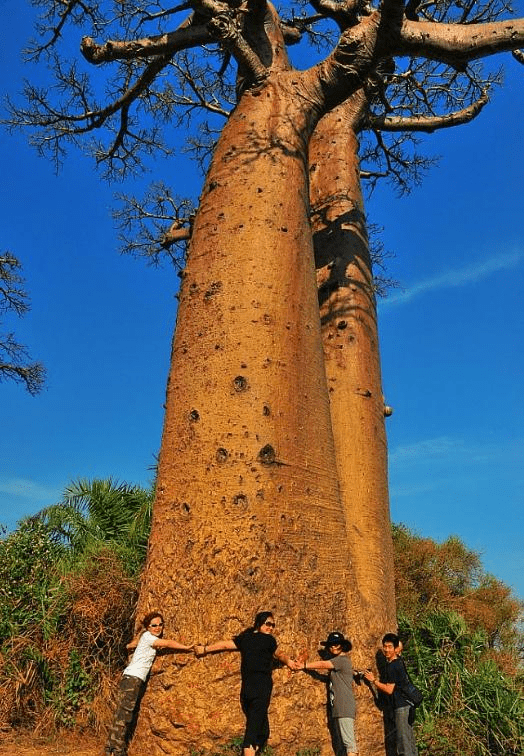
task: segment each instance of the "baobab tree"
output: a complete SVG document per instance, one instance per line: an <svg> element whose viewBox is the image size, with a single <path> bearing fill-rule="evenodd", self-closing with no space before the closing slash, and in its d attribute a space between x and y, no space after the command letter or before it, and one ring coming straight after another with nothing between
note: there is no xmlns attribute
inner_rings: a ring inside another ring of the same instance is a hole
<svg viewBox="0 0 524 756"><path fill-rule="evenodd" d="M158 244L165 249L190 236L180 292L149 550L138 609L162 608L174 633L203 643L239 631L259 608L275 611L281 645L299 657L314 653L326 629L343 629L355 639L357 665L372 656L383 628L394 624L393 572L387 499L386 452L373 277L360 183L363 172L372 182L390 174L402 185L424 165L409 141L412 134L465 123L480 113L498 76L483 72L480 61L497 53L516 53L524 41L524 19L513 19L506 3L429 3L386 0L381 4L314 0L312 10L280 13L266 2L197 0L179 5L39 0L45 14L33 55L51 60L57 78L55 90L26 86L27 107L11 104L10 125L27 126L38 149L60 161L68 144L86 141L108 174L133 171L144 153L165 149L162 136L199 107L227 118L219 134L204 128L212 155L197 209L190 222L175 206ZM180 754L226 740L241 727L236 697L237 662L228 657L178 663L167 660L145 696L132 752ZM276 674L272 742L282 755L312 746L330 752L324 718L322 686L281 670ZM361 754L382 754L379 716L362 692L357 725ZM69 23L86 31L79 46L85 62L95 67L93 85L78 63L67 65L54 52ZM332 46L327 54L298 71L290 62L287 48L303 37ZM228 106L234 76L235 107ZM144 206L137 211L141 221L149 214Z"/></svg>

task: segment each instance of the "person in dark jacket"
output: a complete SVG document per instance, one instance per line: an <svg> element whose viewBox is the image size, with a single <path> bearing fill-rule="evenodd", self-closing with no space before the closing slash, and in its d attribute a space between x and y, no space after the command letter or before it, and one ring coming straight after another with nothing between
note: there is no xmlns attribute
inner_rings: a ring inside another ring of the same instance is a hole
<svg viewBox="0 0 524 756"><path fill-rule="evenodd" d="M384 711L384 718L386 729L386 741L389 735L394 734L396 742L396 750L397 756L419 756L414 736L410 715L411 707L402 692L408 680L406 669L403 661L400 657L401 646L399 637L393 633L387 633L382 640L382 648L386 663L381 673L380 680L377 680L373 672L368 671L363 675L369 682L375 685L378 691L388 697L389 711ZM395 729L393 734L391 728Z"/></svg>

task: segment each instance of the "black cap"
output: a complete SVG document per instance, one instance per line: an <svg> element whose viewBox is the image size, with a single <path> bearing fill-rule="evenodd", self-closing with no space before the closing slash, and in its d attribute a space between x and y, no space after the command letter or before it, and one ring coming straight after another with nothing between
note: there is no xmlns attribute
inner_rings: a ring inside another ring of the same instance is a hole
<svg viewBox="0 0 524 756"><path fill-rule="evenodd" d="M344 637L342 633L334 631L336 632L330 632L326 641L321 641L321 645L327 647L338 645L342 646L344 651L349 651L352 646L350 641Z"/></svg>

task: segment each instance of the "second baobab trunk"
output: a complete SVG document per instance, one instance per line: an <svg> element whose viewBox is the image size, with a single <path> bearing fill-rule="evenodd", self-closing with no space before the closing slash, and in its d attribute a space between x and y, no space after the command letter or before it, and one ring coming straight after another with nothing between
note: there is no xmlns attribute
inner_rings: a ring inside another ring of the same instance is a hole
<svg viewBox="0 0 524 756"><path fill-rule="evenodd" d="M354 580L348 590L353 591L351 605L356 610L348 616L345 626L354 643L353 664L358 670L373 663L383 634L396 628L392 539L389 511L387 472L387 446L384 421L384 402L382 393L376 307L372 270L359 174L358 143L355 133L365 98L359 91L350 100L322 119L316 129L310 145L310 169L312 217L323 342L339 480L347 524L348 552ZM357 728L361 756L383 754L382 718L367 687L363 684L358 690Z"/></svg>

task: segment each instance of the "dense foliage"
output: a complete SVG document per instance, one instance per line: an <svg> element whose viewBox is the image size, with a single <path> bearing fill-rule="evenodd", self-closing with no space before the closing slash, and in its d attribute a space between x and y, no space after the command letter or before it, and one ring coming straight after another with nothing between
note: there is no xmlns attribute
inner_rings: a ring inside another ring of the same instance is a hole
<svg viewBox="0 0 524 756"><path fill-rule="evenodd" d="M395 575L399 629L405 644L404 655L413 677L426 694L417 733L421 750L437 756L502 754L507 755L524 753L524 709L522 655L524 638L521 631L522 603L512 596L510 588L483 570L479 556L453 536L441 543L415 535L406 526L394 525L393 530L395 549Z"/></svg>
<svg viewBox="0 0 524 756"><path fill-rule="evenodd" d="M395 583L398 612L416 626L437 610L455 612L461 615L469 632L480 630L484 633L492 656L497 656L497 662L503 666L507 663L510 672L515 671L516 660L523 658L523 638L519 623L522 616L523 603L513 596L510 588L501 581L484 571L479 555L465 546L457 537L451 536L442 543L418 536L402 525L393 525L393 536L395 547Z"/></svg>
<svg viewBox="0 0 524 756"><path fill-rule="evenodd" d="M22 522L15 531L0 538L0 727L32 726L46 732L61 727L102 727L111 713L113 681L125 662L125 644L131 636L139 569L143 562L151 512L151 492L125 484L97 480L76 482L67 487L61 502ZM395 556L400 632L405 644L404 655L413 678L426 695L417 715L417 736L421 753L436 756L515 756L524 752L524 674L519 659L522 643L518 622L522 606L503 583L484 573L480 559L455 536L440 544L416 535L403 526L394 526Z"/></svg>
<svg viewBox="0 0 524 756"><path fill-rule="evenodd" d="M15 532L3 535L0 545L0 726L35 726L47 731L62 726L85 725L96 726L107 718L111 705L111 678L125 661L125 644L131 635L139 569L143 561L150 516L151 492L134 486L96 480L90 483L82 481L69 485L61 502L20 523Z"/></svg>
<svg viewBox="0 0 524 756"><path fill-rule="evenodd" d="M412 676L425 695L417 729L417 737L420 751L435 756L478 756L522 754L524 750L524 721L523 672L516 669L513 674L506 673L490 652L488 633L482 629L470 630L464 618L455 612L431 611L414 625L405 617L399 617L399 630L406 640L405 659Z"/></svg>

